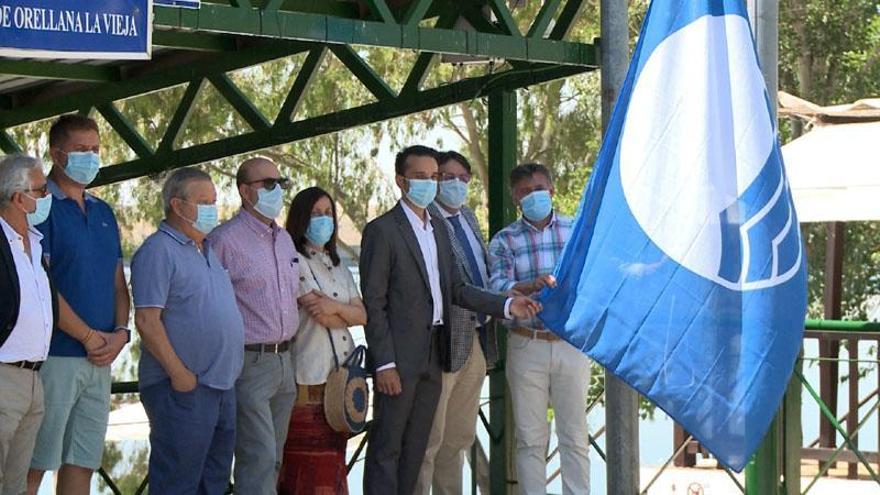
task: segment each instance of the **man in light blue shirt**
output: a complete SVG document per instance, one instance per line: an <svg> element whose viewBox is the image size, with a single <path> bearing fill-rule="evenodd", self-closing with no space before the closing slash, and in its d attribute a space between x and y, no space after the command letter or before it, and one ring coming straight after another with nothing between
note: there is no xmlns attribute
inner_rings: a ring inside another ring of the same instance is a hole
<svg viewBox="0 0 880 495"><path fill-rule="evenodd" d="M224 493L229 482L234 447L236 402L234 386L243 365L244 329L229 276L205 238L217 223L216 192L209 176L195 168L180 169L170 176L162 189L166 218L135 254L131 265L136 324L142 339L142 354L139 371L141 399L151 424L149 476L151 492L166 494Z"/></svg>

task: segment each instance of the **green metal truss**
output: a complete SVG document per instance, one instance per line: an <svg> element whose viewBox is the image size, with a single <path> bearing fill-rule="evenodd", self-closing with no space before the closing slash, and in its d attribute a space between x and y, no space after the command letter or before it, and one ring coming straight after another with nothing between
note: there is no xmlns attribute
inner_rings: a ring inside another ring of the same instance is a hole
<svg viewBox="0 0 880 495"><path fill-rule="evenodd" d="M391 9L384 0L365 0L368 19L355 18L358 13L348 2L294 0L262 2L239 0L226 3L204 2L199 10L155 7L154 44L171 49L157 53L152 61L105 65L2 59L0 63L0 74L28 77L45 83L0 95L0 150L16 152L23 148L11 138L8 128L70 112L98 112L138 157L132 161L103 167L95 185L111 183L179 167L205 162L482 97L499 90L508 91L596 69L598 56L593 45L561 41L576 20L584 0L547 0L524 35L520 32L505 1L415 0L404 8ZM327 54L332 53L377 101L326 115L292 121ZM228 73L304 52L308 54L273 122L230 79ZM175 143L185 126L199 94L210 83L251 128L249 132L206 143L175 148ZM187 88L162 138L156 144L147 141L118 109L114 102L184 84ZM513 69L424 90L420 88L440 53L509 59ZM419 56L398 93L351 46L358 45L420 50ZM475 31L451 30L457 17L463 16L475 27ZM493 22L482 16L487 4L498 20ZM434 19L432 27L425 27L424 18ZM555 16L556 25L546 33Z"/></svg>

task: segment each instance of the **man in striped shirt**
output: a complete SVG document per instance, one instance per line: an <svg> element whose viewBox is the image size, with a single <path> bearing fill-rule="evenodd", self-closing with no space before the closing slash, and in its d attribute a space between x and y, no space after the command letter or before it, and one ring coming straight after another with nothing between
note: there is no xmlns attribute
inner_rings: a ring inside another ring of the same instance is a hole
<svg viewBox="0 0 880 495"><path fill-rule="evenodd" d="M586 356L545 328L537 317L528 320L514 319L505 323L509 330L506 373L511 393L516 430L516 463L520 494L546 493L546 449L549 441L548 402L553 407L561 458L563 494L589 494L588 431L585 410L591 367ZM510 186L513 200L523 213L522 217L496 234L489 245L490 288L497 292L517 291L525 295L533 295L546 286L556 285L552 273L572 230L573 219L554 213L552 203L553 189L551 172L541 164L530 163L517 166L510 174Z"/></svg>

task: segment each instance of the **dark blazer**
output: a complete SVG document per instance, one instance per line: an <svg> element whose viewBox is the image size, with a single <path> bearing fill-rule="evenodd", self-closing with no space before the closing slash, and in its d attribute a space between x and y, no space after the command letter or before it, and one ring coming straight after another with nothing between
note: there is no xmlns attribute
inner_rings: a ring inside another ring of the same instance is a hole
<svg viewBox="0 0 880 495"><path fill-rule="evenodd" d="M372 366L377 367L394 362L400 374L421 373L431 350L433 306L426 267L417 239L401 203L368 224L363 232L360 271L362 294L367 313L366 335ZM441 290L443 294L444 322L448 323L453 316L452 304L478 312L503 317L506 298L466 284L460 274L444 219L431 214L434 236L437 246ZM441 360L449 354L448 344L441 341Z"/></svg>
<svg viewBox="0 0 880 495"><path fill-rule="evenodd" d="M0 229L0 294L4 294L0 299L0 348L5 343L16 324L19 316L21 300L19 280L9 240L1 227ZM44 258L41 262L46 272L50 287L54 322L53 327L57 327L58 311L58 299L57 292L50 276L49 271Z"/></svg>
<svg viewBox="0 0 880 495"><path fill-rule="evenodd" d="M444 367L445 372L456 372L464 366L473 351L474 334L478 329L477 313L453 304L451 315L447 320L449 353L448 360ZM432 215L444 219L444 224L450 239L459 272L466 283L474 285L475 277L467 260L465 250L471 250L471 245L462 245L459 241L449 220L445 219L439 206L435 203L428 207ZM490 369L497 360L497 341L495 325L490 322L480 332L480 338L487 365ZM460 211L461 216L474 233L480 244L484 259L488 261L488 254L486 244L483 239L477 218L471 209L464 207ZM488 284L487 278L483 283Z"/></svg>

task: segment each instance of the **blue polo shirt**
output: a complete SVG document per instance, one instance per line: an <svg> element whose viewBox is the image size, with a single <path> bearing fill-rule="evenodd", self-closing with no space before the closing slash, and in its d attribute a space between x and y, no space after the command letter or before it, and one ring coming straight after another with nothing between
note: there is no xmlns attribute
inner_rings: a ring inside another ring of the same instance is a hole
<svg viewBox="0 0 880 495"><path fill-rule="evenodd" d="M149 236L131 259L131 283L135 308L162 308L161 319L172 347L185 366L198 377L198 384L220 390L227 390L233 387L243 365L244 353L244 327L228 272L219 261L207 240L203 243L204 249L200 252L194 241L163 221L157 232ZM140 384L142 388L168 379L166 371L142 344L139 371Z"/></svg>
<svg viewBox="0 0 880 495"><path fill-rule="evenodd" d="M75 200L68 198L54 182L49 179L48 186L53 198L53 202L48 219L36 227L43 234L42 247L49 264L50 274L59 292L66 300L79 317L97 331L112 332L115 327L115 277L117 268L122 261L122 254L119 230L115 216L107 203L89 194L85 194L85 212L81 209ZM49 356L83 357L87 354L82 344L64 332L56 330L53 334Z"/></svg>

